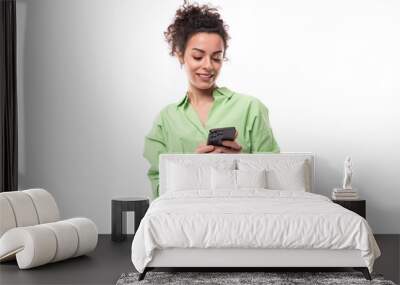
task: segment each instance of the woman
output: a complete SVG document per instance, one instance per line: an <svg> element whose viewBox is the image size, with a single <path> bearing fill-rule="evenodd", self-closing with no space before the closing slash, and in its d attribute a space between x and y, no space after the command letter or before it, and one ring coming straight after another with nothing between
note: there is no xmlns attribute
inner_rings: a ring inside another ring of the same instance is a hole
<svg viewBox="0 0 400 285"><path fill-rule="evenodd" d="M171 49L170 55L177 57L180 63L185 69L188 79L188 91L180 102L166 106L158 115L149 134L145 138L144 156L151 164L148 175L152 185L154 199L159 196L159 184L158 159L160 153L232 153L279 152L279 147L275 140L269 122L267 108L256 98L239 94L225 87L218 87L215 82L221 70L227 47L228 36L227 29L217 10L206 5L190 4L186 3L177 11L173 22L164 34ZM223 141L223 146L206 145L208 135L210 128L235 127L237 131L235 141Z"/></svg>

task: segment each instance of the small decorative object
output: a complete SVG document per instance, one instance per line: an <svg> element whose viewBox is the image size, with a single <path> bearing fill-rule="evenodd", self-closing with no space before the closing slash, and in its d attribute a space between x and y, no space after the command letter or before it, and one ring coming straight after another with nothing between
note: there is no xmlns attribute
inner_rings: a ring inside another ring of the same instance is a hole
<svg viewBox="0 0 400 285"><path fill-rule="evenodd" d="M352 190L351 182L353 171L353 166L352 161L350 156L347 156L344 163L344 173L343 186L342 188L346 190Z"/></svg>
<svg viewBox="0 0 400 285"><path fill-rule="evenodd" d="M332 199L337 200L358 200L359 198L358 191L351 186L353 170L353 165L352 160L350 156L347 156L344 163L344 175L342 188L334 188L332 194Z"/></svg>

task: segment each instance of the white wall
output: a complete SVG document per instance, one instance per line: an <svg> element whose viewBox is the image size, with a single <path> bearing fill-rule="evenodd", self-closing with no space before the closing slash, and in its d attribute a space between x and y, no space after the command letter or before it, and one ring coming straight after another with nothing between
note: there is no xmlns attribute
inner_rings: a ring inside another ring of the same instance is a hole
<svg viewBox="0 0 400 285"><path fill-rule="evenodd" d="M101 233L110 233L111 197L150 195L150 185L145 175L149 164L142 158L143 140L159 110L167 104L179 100L187 88L186 78L175 59L170 57L162 34L182 1L34 0L17 0L18 36L20 146L20 188L43 187L54 193L64 217L85 216L94 220ZM400 233L400 186L399 175L400 151L400 116L398 111L400 91L400 2L363 0L339 1L212 1L221 8L224 20L229 24L232 38L228 52L229 62L225 64L218 84L260 98L269 108L272 125L282 151L311 151L317 155L317 192L328 196L332 188L341 185L344 157L351 154L355 167L354 182L367 202L367 217L375 233Z"/></svg>

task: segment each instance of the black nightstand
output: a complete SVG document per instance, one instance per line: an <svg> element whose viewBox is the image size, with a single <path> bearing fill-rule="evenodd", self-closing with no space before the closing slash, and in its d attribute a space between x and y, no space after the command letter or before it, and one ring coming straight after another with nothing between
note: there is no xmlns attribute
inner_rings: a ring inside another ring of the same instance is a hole
<svg viewBox="0 0 400 285"><path fill-rule="evenodd" d="M135 234L140 223L146 212L149 206L149 199L146 198L128 197L126 198L112 198L112 232L111 236L113 241L122 241L126 239L126 211L134 211L135 215Z"/></svg>
<svg viewBox="0 0 400 285"><path fill-rule="evenodd" d="M332 200L333 202L338 204L347 209L352 211L356 213L364 218L366 218L366 200Z"/></svg>

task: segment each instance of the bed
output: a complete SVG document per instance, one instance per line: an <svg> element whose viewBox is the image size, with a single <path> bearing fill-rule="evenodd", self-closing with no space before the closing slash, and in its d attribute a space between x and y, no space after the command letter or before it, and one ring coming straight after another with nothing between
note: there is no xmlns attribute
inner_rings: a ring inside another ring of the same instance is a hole
<svg viewBox="0 0 400 285"><path fill-rule="evenodd" d="M146 272L155 268L188 267L232 267L242 271L246 268L263 267L350 267L362 271L366 279L370 279L374 261L379 256L380 252L367 221L360 216L334 203L326 197L315 193L315 177L314 156L310 153L282 153L274 154L160 154L160 197L154 200L136 232L132 245L132 262L140 274L139 281L145 277Z"/></svg>

